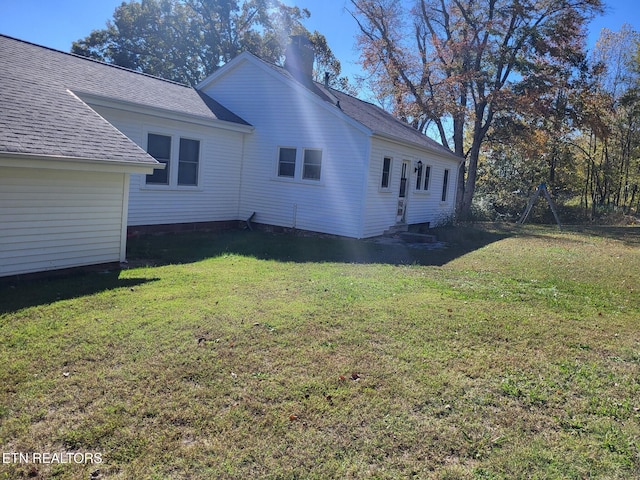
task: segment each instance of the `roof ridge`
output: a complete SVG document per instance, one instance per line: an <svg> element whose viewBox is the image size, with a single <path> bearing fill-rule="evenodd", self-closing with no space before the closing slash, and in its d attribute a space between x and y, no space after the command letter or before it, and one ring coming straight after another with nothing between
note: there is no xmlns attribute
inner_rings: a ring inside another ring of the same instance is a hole
<svg viewBox="0 0 640 480"><path fill-rule="evenodd" d="M58 49L46 46L0 33L0 37L2 37L28 45L44 49L53 52L88 61L98 64L128 72L175 85L191 89L195 88L189 85L142 72L115 64L109 63L85 56L70 52L66 52Z"/></svg>

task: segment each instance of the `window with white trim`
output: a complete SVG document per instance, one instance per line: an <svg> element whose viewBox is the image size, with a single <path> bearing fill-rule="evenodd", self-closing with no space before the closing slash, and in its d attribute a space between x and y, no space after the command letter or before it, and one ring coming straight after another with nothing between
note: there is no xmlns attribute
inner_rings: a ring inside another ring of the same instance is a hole
<svg viewBox="0 0 640 480"><path fill-rule="evenodd" d="M303 166L302 179L307 180L320 180L321 176L322 155L322 151L317 149L305 149L303 157Z"/></svg>
<svg viewBox="0 0 640 480"><path fill-rule="evenodd" d="M416 176L415 185L415 191L428 191L430 186L431 169L431 165L424 164L422 161L418 161L415 170Z"/></svg>
<svg viewBox="0 0 640 480"><path fill-rule="evenodd" d="M428 192L430 185L431 169L431 165L424 165L424 179L423 190Z"/></svg>
<svg viewBox="0 0 640 480"><path fill-rule="evenodd" d="M178 175L177 184L182 185L197 186L198 182L199 157L200 153L200 141L186 138L180 138L178 168Z"/></svg>
<svg viewBox="0 0 640 480"><path fill-rule="evenodd" d="M146 175L145 181L146 185L190 187L198 186L200 161L200 140L178 137L175 143L173 135L147 133L147 152L159 162L165 165L165 169L156 169L153 174Z"/></svg>
<svg viewBox="0 0 640 480"><path fill-rule="evenodd" d="M165 165L165 169L155 169L153 173L146 175L146 184L163 185L169 185L169 179L171 155L171 136L149 133L147 141L147 152L159 162Z"/></svg>
<svg viewBox="0 0 640 480"><path fill-rule="evenodd" d="M442 192L441 201L444 202L447 200L447 196L449 179L449 169L445 169L444 172L443 181Z"/></svg>
<svg viewBox="0 0 640 480"><path fill-rule="evenodd" d="M384 157L383 162L381 180L380 189L389 189L390 185L390 179L391 165L392 159L389 157Z"/></svg>
<svg viewBox="0 0 640 480"><path fill-rule="evenodd" d="M296 148L286 147L280 147L278 157L278 177L295 178L295 173L297 150Z"/></svg>

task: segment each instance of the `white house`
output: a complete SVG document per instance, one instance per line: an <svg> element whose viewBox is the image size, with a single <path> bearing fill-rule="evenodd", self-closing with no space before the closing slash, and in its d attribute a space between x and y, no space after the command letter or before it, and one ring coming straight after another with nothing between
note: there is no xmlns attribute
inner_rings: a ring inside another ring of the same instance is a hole
<svg viewBox="0 0 640 480"><path fill-rule="evenodd" d="M5 276L105 263L121 262L125 259L126 228L130 175L151 173L157 165L156 161L90 108L62 81L64 75L51 70L58 68L48 60L63 55L0 36L0 276Z"/></svg>
<svg viewBox="0 0 640 480"><path fill-rule="evenodd" d="M375 106L311 81L312 53L304 39L296 38L288 52L284 68L269 64L246 52L193 88L0 35L0 277L4 276L124 260L126 231L167 230L229 226L251 218L255 223L362 238L380 235L397 225L433 223L453 214L459 157Z"/></svg>
<svg viewBox="0 0 640 480"><path fill-rule="evenodd" d="M454 213L456 183L460 159L449 150L375 106L312 81L313 54L304 38L295 38L288 51L284 69L270 64L244 52L198 85L197 89L221 102L256 128L245 140L242 180L239 186L239 218L247 218L255 213L255 222L360 238L378 236L398 224L435 223Z"/></svg>

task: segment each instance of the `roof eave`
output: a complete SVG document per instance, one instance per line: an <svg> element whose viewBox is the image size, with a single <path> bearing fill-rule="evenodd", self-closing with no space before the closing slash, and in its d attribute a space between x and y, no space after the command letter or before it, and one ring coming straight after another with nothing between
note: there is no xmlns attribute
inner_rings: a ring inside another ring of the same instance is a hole
<svg viewBox="0 0 640 480"><path fill-rule="evenodd" d="M464 158L460 157L453 152L448 152L443 146L442 149L432 147L418 142L414 142L396 137L396 136L382 132L376 131L372 133L372 137L376 137L388 141L404 145L409 145L413 147L428 151L447 160L455 161L458 163L464 162Z"/></svg>
<svg viewBox="0 0 640 480"><path fill-rule="evenodd" d="M91 93L77 91L74 93L90 106L94 106L110 108L114 108L128 112L144 114L165 119L171 119L203 126L212 127L235 131L242 133L252 133L255 129L255 127L227 121L223 120L187 114L173 110L135 103L109 97L96 95Z"/></svg>
<svg viewBox="0 0 640 480"><path fill-rule="evenodd" d="M148 161L126 160L107 160L91 158L73 157L64 156L3 151L0 154L0 167L28 168L34 168L68 170L112 172L129 173L152 174L154 169L164 169L165 165L153 159Z"/></svg>

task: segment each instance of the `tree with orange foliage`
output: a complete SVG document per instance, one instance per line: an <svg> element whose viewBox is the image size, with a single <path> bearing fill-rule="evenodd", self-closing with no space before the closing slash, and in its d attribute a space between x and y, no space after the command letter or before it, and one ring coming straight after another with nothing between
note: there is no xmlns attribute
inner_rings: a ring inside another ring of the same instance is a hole
<svg viewBox="0 0 640 480"><path fill-rule="evenodd" d="M474 195L481 149L497 115L518 114L519 105L536 102L536 98L526 96L526 84L541 86L554 83L568 71L581 67L585 60L586 25L590 17L602 11L602 0L350 0L353 14L360 28L358 39L363 67L372 75L374 91L387 101L391 101L394 114L422 131L435 131L441 143L465 158L458 184L457 210L459 218L464 219L469 216Z"/></svg>

